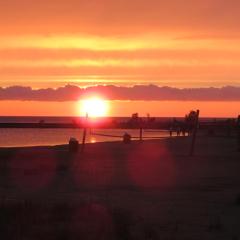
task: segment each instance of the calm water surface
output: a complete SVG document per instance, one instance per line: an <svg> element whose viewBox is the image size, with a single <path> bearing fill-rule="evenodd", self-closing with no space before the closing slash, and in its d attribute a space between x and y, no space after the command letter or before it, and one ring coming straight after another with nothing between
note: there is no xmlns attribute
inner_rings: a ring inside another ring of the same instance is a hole
<svg viewBox="0 0 240 240"><path fill-rule="evenodd" d="M77 139L81 142L83 133L83 129L22 129L2 128L0 131L0 147L26 146L43 146L67 144L70 138L73 137ZM102 142L117 141L121 141L124 133L127 132L133 137L139 138L139 130L117 129L98 129L94 130L93 129L91 134L88 130L87 139L88 143ZM168 132L157 132L153 131L149 132L144 130L143 137L149 138L164 137L168 137ZM102 136L101 134L108 135L112 136Z"/></svg>

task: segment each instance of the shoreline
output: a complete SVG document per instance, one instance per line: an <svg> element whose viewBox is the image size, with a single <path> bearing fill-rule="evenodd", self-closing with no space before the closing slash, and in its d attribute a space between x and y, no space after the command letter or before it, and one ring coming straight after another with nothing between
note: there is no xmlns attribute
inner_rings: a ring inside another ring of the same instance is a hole
<svg viewBox="0 0 240 240"><path fill-rule="evenodd" d="M181 144L182 142L182 145L190 144L192 137L193 136L164 136L162 137L152 138L148 138L148 137L142 140L141 140L137 137L133 138L131 143L129 144L124 144L122 139L120 140L92 142L87 142L86 141L85 146L96 146L97 149L101 144L105 147L110 147L113 145L126 146L130 146L138 144L140 144L144 145L144 143L172 143L176 142L176 144ZM11 146L1 147L0 145L0 153L1 151L10 150L31 149L38 149L67 150L69 145L68 143L64 144L42 145L37 145L15 146ZM202 144L206 140L215 143L220 141L221 142L228 142L228 141L232 143L232 145L237 145L237 136L228 136L222 135L216 136L198 135L196 141L199 142L195 145L198 147L198 143ZM82 144L81 139L77 139L79 140L79 149L81 148ZM229 154L233 153L229 149Z"/></svg>

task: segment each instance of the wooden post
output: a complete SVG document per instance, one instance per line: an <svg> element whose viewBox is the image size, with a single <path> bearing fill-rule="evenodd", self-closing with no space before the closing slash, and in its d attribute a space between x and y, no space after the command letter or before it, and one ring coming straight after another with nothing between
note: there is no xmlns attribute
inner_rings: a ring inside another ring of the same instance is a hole
<svg viewBox="0 0 240 240"><path fill-rule="evenodd" d="M141 118L140 117L138 121L139 133L139 141L141 142L143 139L143 119Z"/></svg>
<svg viewBox="0 0 240 240"><path fill-rule="evenodd" d="M139 140L142 141L143 130L141 125L140 127L140 131Z"/></svg>
<svg viewBox="0 0 240 240"><path fill-rule="evenodd" d="M190 152L190 156L193 156L194 155L195 145L197 133L198 126L199 120L199 115L200 111L198 110L197 109L196 116L194 127L192 139Z"/></svg>
<svg viewBox="0 0 240 240"><path fill-rule="evenodd" d="M85 124L84 128L83 133L82 143L81 152L83 152L85 147L86 138L87 132L88 117L88 114L86 114L86 116L84 126Z"/></svg>

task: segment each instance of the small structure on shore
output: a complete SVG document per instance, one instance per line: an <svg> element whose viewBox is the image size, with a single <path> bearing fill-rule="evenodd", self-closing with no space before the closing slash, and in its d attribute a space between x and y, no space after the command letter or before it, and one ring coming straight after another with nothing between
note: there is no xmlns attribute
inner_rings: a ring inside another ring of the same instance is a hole
<svg viewBox="0 0 240 240"><path fill-rule="evenodd" d="M131 135L126 132L123 136L123 142L126 144L130 144L131 142Z"/></svg>
<svg viewBox="0 0 240 240"><path fill-rule="evenodd" d="M74 138L70 138L69 143L69 152L77 152L79 148L79 144L78 140Z"/></svg>

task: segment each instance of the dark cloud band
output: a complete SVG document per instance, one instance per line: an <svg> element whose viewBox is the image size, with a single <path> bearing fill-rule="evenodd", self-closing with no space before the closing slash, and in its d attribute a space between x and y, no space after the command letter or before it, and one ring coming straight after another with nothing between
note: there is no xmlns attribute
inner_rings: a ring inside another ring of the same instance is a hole
<svg viewBox="0 0 240 240"><path fill-rule="evenodd" d="M185 88L183 89L167 87L161 87L154 85L138 85L131 87L123 87L111 85L105 86L102 85L85 88L81 88L73 85L66 85L66 86L57 88L33 89L31 87L15 86L0 88L0 100L44 101L54 101L58 102L71 101L75 101L92 96L99 95L108 100L142 100L146 101L163 100L161 101L168 100L172 101L176 100L187 101L240 101L240 87L228 86L220 88Z"/></svg>

